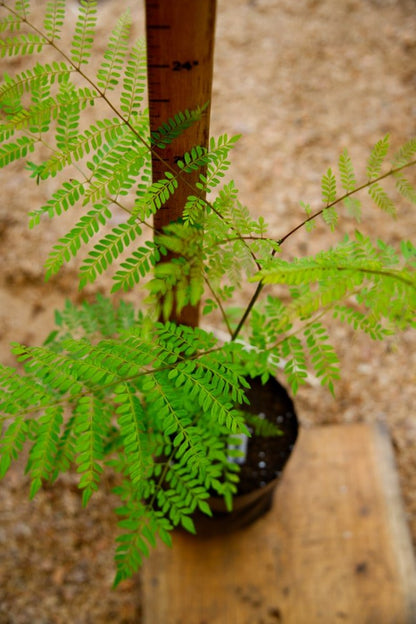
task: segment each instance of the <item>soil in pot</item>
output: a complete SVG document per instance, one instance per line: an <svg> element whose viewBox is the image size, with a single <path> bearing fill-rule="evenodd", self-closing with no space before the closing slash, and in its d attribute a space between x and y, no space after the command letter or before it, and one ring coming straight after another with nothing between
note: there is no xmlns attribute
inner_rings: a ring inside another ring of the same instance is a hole
<svg viewBox="0 0 416 624"><path fill-rule="evenodd" d="M247 380L250 385L247 395L251 405L244 406L244 410L267 420L278 426L281 432L279 436L266 437L253 434L247 441L244 460L240 465L238 492L233 499L233 510L228 513L222 498L213 497L208 501L213 512L213 518L197 513L194 518L198 536L209 536L219 532L224 533L245 527L267 512L271 508L274 492L279 482L284 468L291 454L298 435L298 421L293 402L286 390L276 379L271 378L263 385L259 376Z"/></svg>

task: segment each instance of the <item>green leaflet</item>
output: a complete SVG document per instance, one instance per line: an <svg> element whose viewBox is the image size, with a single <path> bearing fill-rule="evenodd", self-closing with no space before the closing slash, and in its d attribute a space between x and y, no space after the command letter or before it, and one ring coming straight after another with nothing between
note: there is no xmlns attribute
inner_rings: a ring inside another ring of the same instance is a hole
<svg viewBox="0 0 416 624"><path fill-rule="evenodd" d="M393 165L394 167L403 165L408 163L412 161L416 154L416 138L411 138L402 146L400 148L395 154L393 160Z"/></svg>
<svg viewBox="0 0 416 624"><path fill-rule="evenodd" d="M379 183L374 183L369 187L368 192L370 196L379 208L392 216L396 215L396 205Z"/></svg>
<svg viewBox="0 0 416 624"><path fill-rule="evenodd" d="M161 250L153 243L149 241L146 246L140 247L133 252L132 256L120 263L120 268L115 274L113 278L115 283L112 288L112 292L116 292L121 289L127 291L131 289L139 282L142 277L145 277L161 258Z"/></svg>
<svg viewBox="0 0 416 624"><path fill-rule="evenodd" d="M399 173L394 174L396 189L403 197L409 201L414 204L416 203L416 189L404 175L402 172L397 172ZM394 209L393 214L397 213Z"/></svg>
<svg viewBox="0 0 416 624"><path fill-rule="evenodd" d="M230 138L225 134L219 137L217 141L213 138L210 139L209 151L205 157L208 163L206 173L200 175L200 181L196 185L197 188L206 192L209 192L219 185L230 165L228 158L228 154L240 137L240 135L236 135Z"/></svg>
<svg viewBox="0 0 416 624"><path fill-rule="evenodd" d="M338 165L339 170L343 189L349 193L353 192L357 188L357 183L351 159L346 149L342 153L339 158Z"/></svg>
<svg viewBox="0 0 416 624"><path fill-rule="evenodd" d="M56 129L56 144L58 149L62 150L66 150L76 141L79 134L79 124L81 108L82 104L79 100L79 96L73 84L71 83L61 83L60 88L60 92L58 96L61 105L57 116Z"/></svg>
<svg viewBox="0 0 416 624"><path fill-rule="evenodd" d="M94 0L80 0L80 8L79 10L71 47L71 59L74 64L79 67L83 64L87 64L91 55L91 51L94 39L97 16L97 2Z"/></svg>
<svg viewBox="0 0 416 624"><path fill-rule="evenodd" d="M387 154L389 147L389 135L387 135L379 141L378 141L371 152L367 162L367 174L369 181L375 178L381 173L381 168Z"/></svg>
<svg viewBox="0 0 416 624"><path fill-rule="evenodd" d="M102 145L104 141L109 143L114 141L126 131L118 118L99 120L82 133L71 136L71 140L67 142L67 145L57 145L62 150L57 152L49 159L44 162L39 170L39 174L42 179L46 179L50 175L54 176L60 171L73 162L79 161L92 151L96 151ZM64 109L63 114L67 116L72 113ZM93 94L87 93L85 96L89 100ZM61 141L60 136L60 132L57 128L58 141ZM77 93L76 102L79 102L80 94Z"/></svg>
<svg viewBox="0 0 416 624"><path fill-rule="evenodd" d="M20 34L0 40L0 58L4 58L6 56L29 55L39 53L43 50L44 46L48 45L47 41L38 35L33 33L20 33Z"/></svg>
<svg viewBox="0 0 416 624"><path fill-rule="evenodd" d="M47 2L46 7L44 21L44 27L45 33L51 41L60 39L60 35L65 19L65 0L51 0Z"/></svg>
<svg viewBox="0 0 416 624"><path fill-rule="evenodd" d="M3 167L15 161L25 157L28 152L34 152L35 139L25 137L21 137L15 141L3 144L0 148L0 167Z"/></svg>
<svg viewBox="0 0 416 624"><path fill-rule="evenodd" d="M109 90L113 90L118 84L122 71L125 58L127 53L129 32L131 25L130 13L127 10L118 20L116 26L112 32L106 51L104 53L104 58L97 73L97 85L104 94Z"/></svg>
<svg viewBox="0 0 416 624"><path fill-rule="evenodd" d="M139 112L143 101L146 84L147 70L146 63L145 46L143 41L139 40L135 44L127 61L126 67L123 78L123 89L120 98L120 110L126 115L128 120L135 114Z"/></svg>
<svg viewBox="0 0 416 624"><path fill-rule="evenodd" d="M86 190L83 205L96 201L110 195L122 194L135 183L134 178L139 175L141 170L147 163L147 149L141 145L137 145L136 135L129 131L98 149L92 160L88 162L87 166L92 172L89 178L89 183Z"/></svg>
<svg viewBox="0 0 416 624"><path fill-rule="evenodd" d="M29 213L30 220L29 225L32 228L40 222L41 215L47 213L50 218L60 215L71 207L74 206L84 193L84 187L76 180L71 180L63 183L62 188L55 192L44 206Z"/></svg>
<svg viewBox="0 0 416 624"><path fill-rule="evenodd" d="M42 485L42 481L49 479L53 471L53 461L56 453L59 433L63 420L63 407L61 406L46 408L44 413L39 419L39 425L36 440L31 449L27 467L32 479L30 491L30 497L33 498Z"/></svg>
<svg viewBox="0 0 416 624"><path fill-rule="evenodd" d="M18 14L23 18L27 20L30 14L30 0L16 0L15 3L14 8L17 14Z"/></svg>
<svg viewBox="0 0 416 624"><path fill-rule="evenodd" d="M178 186L178 182L175 176L167 170L164 175L165 177L150 185L144 194L140 192L138 193L138 197L131 215L136 216L143 220L153 214L165 204L174 193Z"/></svg>
<svg viewBox="0 0 416 624"><path fill-rule="evenodd" d="M126 13L115 23L104 51L94 50L97 1L80 0L74 26L67 21L65 0L46 0L43 22L31 25L30 0L5 1L0 6L0 57L19 59L19 70L13 75L4 72L0 88L0 166L20 162L39 186L47 179L52 190L42 206L30 206L29 227L65 213L73 222L53 246L45 264L47 280L82 251L80 286L86 286L114 264L113 293L145 285L150 295L139 313L133 305L100 296L77 306L69 302L56 315L56 325L42 347L13 346L20 370L0 366L0 477L27 445L32 497L45 481L55 481L61 472L77 467L84 506L101 485L101 477L109 466L116 475L120 534L117 539L115 585L134 573L159 539L169 544L171 530L178 525L193 533L192 515L196 509L211 514L207 499L213 491L224 498L229 510L238 484L238 466L230 460L229 444L239 433L249 433L241 407L245 403L246 374L260 375L264 382L281 367L294 394L311 372L333 393L340 367L323 321L325 312L376 339L416 325L415 245L403 240L399 249L359 234L317 254L299 258L284 255L286 239L303 226L311 230L320 216L333 231L346 213L358 222L366 220L365 190L380 209L394 216L396 201L383 180L390 176L402 198L415 204L416 193L410 172L416 153L416 139L410 139L393 155L391 172L387 167L388 135L376 143L366 163L366 180L359 179L347 150L342 151L336 167L328 168L321 180L321 206L300 202L304 217L287 233L279 220L277 233L272 236L258 210L254 216L240 201L235 183L228 178L230 152L238 138L225 135L177 155L160 180L152 183L152 148L163 158L163 149L201 118L208 104L176 113L150 135L149 112L145 107L146 58L144 41L130 42L130 17ZM201 302L204 312L214 312L234 341L222 343L205 330L154 321ZM179 180L185 184L197 178L183 205L182 218L154 235L153 214L178 198ZM60 41L62 32L69 35L69 52ZM241 308L239 301L242 291L251 303ZM274 291L262 298L264 284ZM52 46L58 60L47 59Z"/></svg>
<svg viewBox="0 0 416 624"><path fill-rule="evenodd" d="M72 70L65 62L54 62L50 64L36 64L32 69L22 72L14 79L7 77L0 87L0 105L9 98L17 98L21 96L26 92L31 91L32 88L37 88L45 76L50 85L67 80Z"/></svg>
<svg viewBox="0 0 416 624"><path fill-rule="evenodd" d="M157 130L153 132L150 138L153 145L162 149L172 142L177 137L183 133L188 128L201 119L202 114L206 107L204 106L191 111L187 110L178 113L172 118L160 126Z"/></svg>
<svg viewBox="0 0 416 624"><path fill-rule="evenodd" d="M312 365L317 377L321 379L321 384L328 387L332 394L334 394L334 387L333 382L339 379L340 375L338 358L333 348L329 342L329 338L325 329L321 323L315 322L307 327L304 333L308 350Z"/></svg>
<svg viewBox="0 0 416 624"><path fill-rule="evenodd" d="M307 377L307 365L305 352L301 340L295 336L291 336L284 341L282 345L282 355L286 361L284 368L284 372L290 385L293 394L296 394L300 385L304 384Z"/></svg>
<svg viewBox="0 0 416 624"><path fill-rule="evenodd" d="M330 167L322 179L321 183L322 195L322 203L326 205L330 204L334 202L336 198L336 178Z"/></svg>
<svg viewBox="0 0 416 624"><path fill-rule="evenodd" d="M137 225L133 221L114 227L111 232L104 237L100 242L95 245L93 249L88 255L80 269L80 289L86 284L94 282L98 275L102 273L137 236L141 234L141 228Z"/></svg>
<svg viewBox="0 0 416 624"><path fill-rule="evenodd" d="M11 464L12 460L16 459L18 455L22 450L28 434L29 428L25 419L21 416L17 416L8 427L3 436L1 445L0 466L0 478L4 477Z"/></svg>
<svg viewBox="0 0 416 624"><path fill-rule="evenodd" d="M60 239L54 246L45 263L46 273L46 281L53 275L56 274L65 262L69 262L71 258L77 254L83 243L87 243L112 216L105 201L99 204L95 204L93 209L83 216L70 232ZM31 224L39 222L39 215L35 215L35 221L32 214L32 219Z"/></svg>
<svg viewBox="0 0 416 624"><path fill-rule="evenodd" d="M94 397L90 396L85 396L80 398L74 411L74 421L73 425L75 441L74 446L74 453L76 454L77 472L82 475L78 486L83 490L82 504L85 506L94 492L98 490L98 485L103 469L100 462L104 455L104 441L106 433L111 417L111 412L103 410L103 404Z"/></svg>

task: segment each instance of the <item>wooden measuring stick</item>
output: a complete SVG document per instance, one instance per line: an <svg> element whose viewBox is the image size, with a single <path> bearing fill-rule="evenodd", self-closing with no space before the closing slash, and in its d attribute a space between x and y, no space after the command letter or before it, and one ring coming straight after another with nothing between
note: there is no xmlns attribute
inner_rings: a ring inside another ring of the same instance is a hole
<svg viewBox="0 0 416 624"><path fill-rule="evenodd" d="M152 132L180 112L201 107L208 103L201 120L194 124L163 149L156 148L152 158L152 174L153 182L163 178L166 171L178 170L176 161L197 145L208 147L209 131L209 116L212 87L214 34L216 7L216 0L146 0L146 29L150 126ZM187 196L199 193L194 186L198 179L199 171L192 174L186 174L186 182L179 176L178 187L174 194L154 216L155 229L160 231L165 226L181 217ZM192 326L198 325L198 307L186 306L177 318L175 314L172 320ZM194 187L194 191L189 187L189 183Z"/></svg>

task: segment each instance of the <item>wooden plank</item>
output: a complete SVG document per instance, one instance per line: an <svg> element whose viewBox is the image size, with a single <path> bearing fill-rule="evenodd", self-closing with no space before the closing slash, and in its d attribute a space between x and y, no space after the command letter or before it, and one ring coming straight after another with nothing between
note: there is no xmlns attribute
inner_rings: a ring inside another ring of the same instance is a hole
<svg viewBox="0 0 416 624"><path fill-rule="evenodd" d="M391 445L386 431L379 425L354 424L329 426L302 430L295 450L276 493L273 510L254 525L235 534L202 539L179 533L175 535L173 550L162 547L156 551L143 570L144 624L337 624L414 624L416 620L416 567L410 536L405 520Z"/></svg>
<svg viewBox="0 0 416 624"><path fill-rule="evenodd" d="M162 125L179 113L207 105L201 119L163 148L154 147L152 151L152 177L154 182L164 178L167 171L176 176L178 185L176 191L154 216L154 224L156 231L181 218L187 198L191 195L205 198L205 194L195 186L203 169L181 175L176 162L197 145L208 149L210 105L212 94L213 60L216 10L216 0L178 0L166 2L166 0L145 0L150 129L153 133ZM199 318L199 306L187 305L177 317L174 312L170 320L197 327Z"/></svg>

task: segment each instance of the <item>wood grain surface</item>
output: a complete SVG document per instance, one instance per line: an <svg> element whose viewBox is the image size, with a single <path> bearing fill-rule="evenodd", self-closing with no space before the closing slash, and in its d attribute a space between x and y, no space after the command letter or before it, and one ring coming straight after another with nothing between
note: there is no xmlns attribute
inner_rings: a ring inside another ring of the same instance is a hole
<svg viewBox="0 0 416 624"><path fill-rule="evenodd" d="M387 431L379 425L352 424L319 427L303 430L275 495L273 510L254 525L233 535L204 539L177 533L172 551L163 547L156 551L144 569L144 624L151 624L351 624L414 624L416 620L416 567L411 542L404 515L392 450Z"/></svg>

